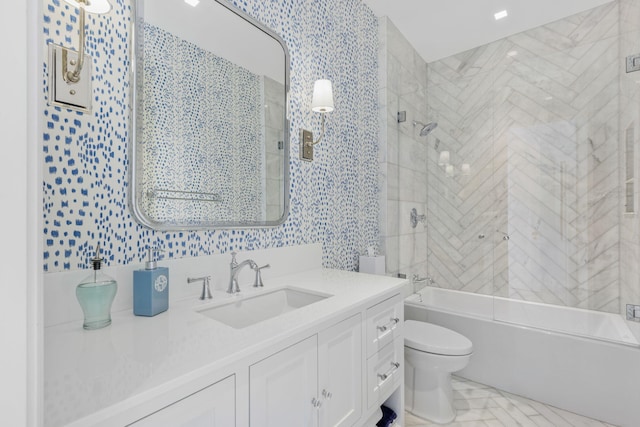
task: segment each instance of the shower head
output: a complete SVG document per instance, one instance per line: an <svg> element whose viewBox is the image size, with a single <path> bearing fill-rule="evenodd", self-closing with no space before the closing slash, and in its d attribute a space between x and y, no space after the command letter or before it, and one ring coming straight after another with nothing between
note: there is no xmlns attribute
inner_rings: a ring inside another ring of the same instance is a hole
<svg viewBox="0 0 640 427"><path fill-rule="evenodd" d="M437 122L430 122L427 124L422 123L414 120L413 125L415 126L419 125L422 126L422 127L420 131L420 136L426 136L430 134L438 125Z"/></svg>

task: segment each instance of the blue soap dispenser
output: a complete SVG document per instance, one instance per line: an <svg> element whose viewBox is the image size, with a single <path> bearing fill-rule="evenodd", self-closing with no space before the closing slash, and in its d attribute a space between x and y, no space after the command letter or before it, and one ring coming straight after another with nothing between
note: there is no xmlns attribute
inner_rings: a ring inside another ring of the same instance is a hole
<svg viewBox="0 0 640 427"><path fill-rule="evenodd" d="M143 270L138 270L134 271L134 314L138 316L154 316L168 309L169 281L169 272L167 267L158 267L153 255L158 250L154 248L148 248L148 259Z"/></svg>

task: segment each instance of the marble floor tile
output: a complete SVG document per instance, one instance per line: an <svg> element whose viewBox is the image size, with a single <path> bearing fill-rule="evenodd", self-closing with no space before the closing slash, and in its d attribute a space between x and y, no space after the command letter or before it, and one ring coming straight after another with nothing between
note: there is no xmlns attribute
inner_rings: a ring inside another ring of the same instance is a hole
<svg viewBox="0 0 640 427"><path fill-rule="evenodd" d="M456 421L445 425L433 423L422 419L405 411L405 427L435 427L439 426L454 427L616 427L609 424L595 420L497 389L458 377L453 377L452 384L454 392L454 404L457 414Z"/></svg>

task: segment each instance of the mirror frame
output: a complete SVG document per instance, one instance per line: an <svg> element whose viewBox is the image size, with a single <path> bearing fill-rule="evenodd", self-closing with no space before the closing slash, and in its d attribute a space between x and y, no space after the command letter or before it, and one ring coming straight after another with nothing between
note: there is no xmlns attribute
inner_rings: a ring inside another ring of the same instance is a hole
<svg viewBox="0 0 640 427"><path fill-rule="evenodd" d="M223 7L257 28L280 44L284 54L284 103L283 168L283 212L281 217L272 221L222 221L216 220L187 223L183 221L174 223L161 222L151 219L144 213L139 204L143 197L142 192L142 183L138 183L138 169L144 167L142 157L138 152L139 146L138 137L142 135L143 126L142 113L137 107L143 101L143 90L142 85L138 86L138 76L142 71L144 60L144 33L141 29L144 22L144 0L135 0L132 5L134 20L132 24L132 45L130 57L131 88L130 121L133 134L129 139L129 150L130 159L128 163L129 171L129 203L133 218L143 226L156 231L190 231L219 229L272 228L282 225L288 218L290 207L290 110L289 102L290 84L290 54L285 42L277 33L246 13L232 5L227 0L210 0Z"/></svg>

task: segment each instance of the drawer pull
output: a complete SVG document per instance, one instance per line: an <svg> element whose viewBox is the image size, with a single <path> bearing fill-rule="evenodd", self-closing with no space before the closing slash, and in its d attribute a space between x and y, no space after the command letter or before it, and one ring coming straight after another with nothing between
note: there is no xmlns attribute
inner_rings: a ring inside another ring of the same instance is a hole
<svg viewBox="0 0 640 427"><path fill-rule="evenodd" d="M332 397L332 393L328 391L325 389L323 389L322 394L322 395L326 400L330 400Z"/></svg>
<svg viewBox="0 0 640 427"><path fill-rule="evenodd" d="M388 371L382 374L378 374L378 377L383 381L387 380L390 376L394 374L400 366L400 363L396 362L391 362L391 366L392 366Z"/></svg>
<svg viewBox="0 0 640 427"><path fill-rule="evenodd" d="M398 318L391 318L389 323L385 324L387 325L378 326L377 328L382 332L384 332L394 327L399 323L400 319Z"/></svg>
<svg viewBox="0 0 640 427"><path fill-rule="evenodd" d="M311 402L313 407L317 409L318 409L322 406L322 402L314 397Z"/></svg>

